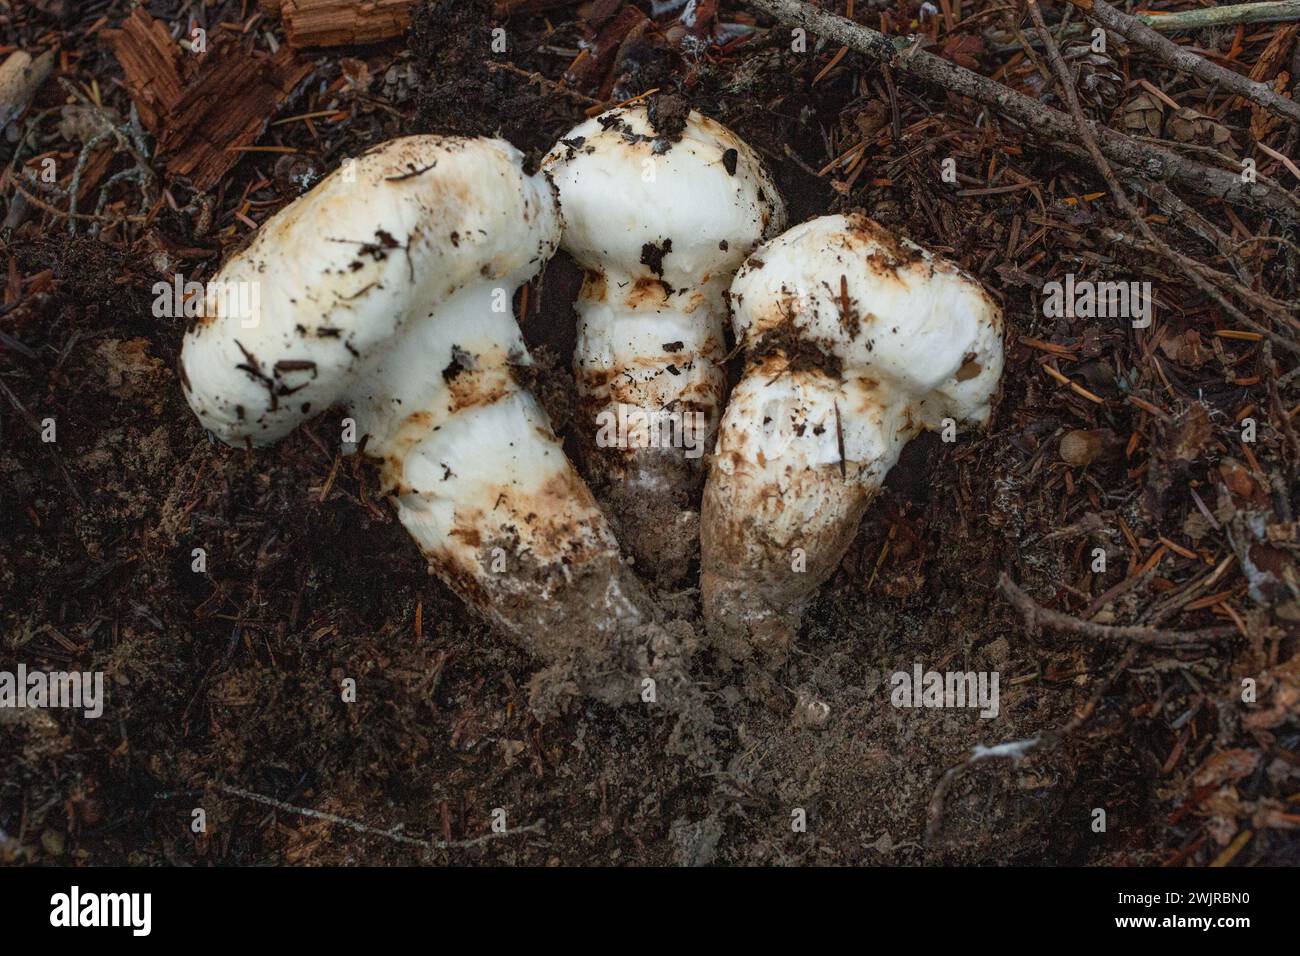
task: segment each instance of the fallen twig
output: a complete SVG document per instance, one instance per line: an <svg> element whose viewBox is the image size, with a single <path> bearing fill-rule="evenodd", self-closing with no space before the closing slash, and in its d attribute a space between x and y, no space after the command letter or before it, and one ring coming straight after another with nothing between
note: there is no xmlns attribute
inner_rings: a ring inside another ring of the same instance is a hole
<svg viewBox="0 0 1300 956"><path fill-rule="evenodd" d="M1200 56L1166 38L1142 21L1111 6L1103 0L1067 0L1100 25L1120 35L1151 53L1170 66L1195 76L1210 84L1249 100L1293 122L1300 123L1300 104L1280 95L1269 86L1230 70Z"/></svg>
<svg viewBox="0 0 1300 956"><path fill-rule="evenodd" d="M490 832L474 838L450 841L421 839L408 836L400 832L401 826L385 830L327 812L297 806L251 791L221 783L213 783L213 788L226 794L271 807L278 810L343 826L355 832L381 837L407 845L440 850L478 847L495 839L542 831L545 824L544 820L539 820L527 825L509 829L503 832ZM156 795L160 799L175 796L177 792L165 792Z"/></svg>
<svg viewBox="0 0 1300 956"><path fill-rule="evenodd" d="M1137 13L1133 15L1135 19L1161 33L1169 33L1240 24L1286 22L1300 19L1300 0L1278 0L1271 2L1233 4L1165 13Z"/></svg>
<svg viewBox="0 0 1300 956"><path fill-rule="evenodd" d="M821 10L800 0L745 0L751 6L786 23L850 46L862 55L991 107L1047 143L1076 138L1075 125L1070 117L990 79L934 55L914 49L908 38L890 37L852 21ZM1300 200L1271 183L1242 181L1241 174L1199 163L1165 149L1142 143L1108 127L1087 123L1102 152L1113 162L1155 180L1172 180L1201 195L1216 197L1266 210L1286 223L1300 225Z"/></svg>
<svg viewBox="0 0 1300 956"><path fill-rule="evenodd" d="M1217 250L1230 264L1247 287L1253 286L1256 281L1253 273L1239 255L1239 245L1234 247L1232 239L1217 226L1179 197L1163 183L1154 183L1134 176L1131 186L1171 214L1175 221L1199 236Z"/></svg>
<svg viewBox="0 0 1300 956"><path fill-rule="evenodd" d="M1030 738L1007 742L990 747L975 746L969 758L947 768L938 781L927 808L927 823L924 838L925 845L932 845L942 823L944 806L947 796L959 776L972 765L987 759L1006 758L1018 763L1028 751L1038 746L1042 740L1040 734Z"/></svg>
<svg viewBox="0 0 1300 956"><path fill-rule="evenodd" d="M1154 231L1120 185L1109 163L1102 153L1079 103L1073 79L1049 30L1036 0L1028 0L1027 6L1037 32L1044 45L1047 57L1075 123L1078 137L1116 202L1139 231L1161 256L1180 268L1202 292L1215 300L1225 312L1235 320L1273 338L1282 346L1300 354L1300 346L1256 323L1228 301L1213 283L1202 274L1198 264L1172 250Z"/></svg>
<svg viewBox="0 0 1300 956"><path fill-rule="evenodd" d="M558 95L564 96L585 104L604 107L609 105L600 100L582 93L550 79L535 71L526 70L511 63L484 60L484 64L490 72L504 71L509 72L550 91Z"/></svg>
<svg viewBox="0 0 1300 956"><path fill-rule="evenodd" d="M1135 19L1161 34L1171 34L1201 29L1242 24L1288 22L1300 20L1300 0L1278 0L1269 2L1232 4L1165 13L1155 12L1140 12L1132 14ZM1057 32L1058 40L1071 39L1087 35L1090 29L1086 23L1072 23ZM1018 37L1015 42L993 43L989 49L1001 53L1022 49L1024 37ZM1041 42L1030 37L1029 42L1034 46L1041 46Z"/></svg>
<svg viewBox="0 0 1300 956"><path fill-rule="evenodd" d="M1189 271L1194 271L1230 288L1245 301L1274 320L1280 325L1300 330L1300 322L1281 311L1290 307L1270 297L1257 292L1229 276L1175 250L1171 250L1174 261ZM1124 245L1149 253L1167 254L1143 239L1115 229L1101 228L1098 233L1109 242ZM1289 352L1300 353L1300 345L1253 320L1238 314L1236 318L1248 327Z"/></svg>
<svg viewBox="0 0 1300 956"><path fill-rule="evenodd" d="M1022 614L1027 629L1032 636L1040 634L1044 627L1097 639L1126 641L1143 646L1182 646L1197 645L1222 639L1239 633L1234 625L1224 625L1181 632L1140 625L1104 625L1082 620L1067 614L1042 607L1020 588L1004 573L999 577L998 587L1008 602Z"/></svg>
<svg viewBox="0 0 1300 956"><path fill-rule="evenodd" d="M148 216L142 215L108 216L64 211L46 202L25 189L21 183L16 180L10 180L15 190L34 206L56 217L73 220L97 222L107 224L126 222L141 223L147 221Z"/></svg>
<svg viewBox="0 0 1300 956"><path fill-rule="evenodd" d="M1289 476L1293 481L1300 466L1300 438L1282 401L1278 384L1279 370L1269 342L1265 341L1262 351L1264 362L1269 374L1266 376L1270 402L1274 419L1286 440L1286 445L1291 454L1283 454L1283 460Z"/></svg>
<svg viewBox="0 0 1300 956"><path fill-rule="evenodd" d="M52 441L46 442L42 441L42 445L54 461L79 508L85 508L86 502L75 483L69 470L57 448L57 443ZM35 418L3 380L0 378L0 389L29 427L38 434L41 430L41 426Z"/></svg>

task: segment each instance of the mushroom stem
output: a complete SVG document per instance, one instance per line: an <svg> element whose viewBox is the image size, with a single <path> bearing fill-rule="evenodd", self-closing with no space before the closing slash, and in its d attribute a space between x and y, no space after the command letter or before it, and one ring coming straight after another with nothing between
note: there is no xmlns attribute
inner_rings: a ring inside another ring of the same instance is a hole
<svg viewBox="0 0 1300 956"><path fill-rule="evenodd" d="M228 261L208 289L208 313L186 336L181 363L186 397L204 425L229 444L269 444L334 403L348 407L366 453L380 459L383 487L435 573L459 595L527 648L550 660L595 655L625 629L655 621L656 610L623 562L604 515L570 463L541 408L515 375L532 362L510 306L517 287L538 271L557 246L562 222L553 188L543 175L524 175L520 154L504 141L417 136L391 141L348 163L264 224L248 247ZM237 314L231 304L253 302L253 314ZM254 295L221 294L252 286Z"/></svg>
<svg viewBox="0 0 1300 956"><path fill-rule="evenodd" d="M699 532L698 500L703 480L702 458L715 437L726 384L722 366L725 310L720 288L702 290L698 305L690 314L676 307L656 282L612 305L606 288L637 288L636 279L611 273L594 277L589 273L577 302L578 326L574 363L583 428L579 436L582 458L596 475L600 492L638 564L667 584L681 579L697 551Z"/></svg>
<svg viewBox="0 0 1300 956"><path fill-rule="evenodd" d="M849 417L878 398L869 384L855 379L841 380L816 368L790 374L788 356L777 352L751 367L731 395L705 491L702 510L703 538L702 597L711 640L726 657L744 659L753 652L773 663L784 660L808 600L820 584L829 578L853 540L861 518L905 444L920 429L884 427L865 417Z"/></svg>
<svg viewBox="0 0 1300 956"><path fill-rule="evenodd" d="M383 489L393 497L398 516L437 574L461 597L526 646L544 640L543 656L554 657L560 643L587 644L593 634L604 635L649 621L648 600L620 557L617 543L600 508L572 466L538 402L515 380L515 370L532 362L513 314L493 312L493 288L468 288L449 299L438 309L438 324L413 324L411 333L366 375L365 399L352 401L359 432L369 435L366 452L383 460ZM429 357L447 354L451 342L450 361L439 369Z"/></svg>
<svg viewBox="0 0 1300 956"><path fill-rule="evenodd" d="M749 250L784 226L784 206L758 155L727 128L667 98L610 111L578 125L551 150L544 163L559 189L566 225L562 246L586 272L577 304L578 334L574 361L580 406L582 459L636 564L668 587L681 583L697 553L704 451L713 443L725 391L725 289Z"/></svg>
<svg viewBox="0 0 1300 956"><path fill-rule="evenodd" d="M701 590L710 638L726 658L760 656L773 665L784 661L804 610L820 584L831 576L855 536L860 520L907 441L926 428L955 434L958 424L986 426L1003 365L1001 312L979 285L951 264L893 236L865 216L826 216L799 225L758 249L738 272L730 291L736 337L747 349L746 368L723 417L703 499Z"/></svg>

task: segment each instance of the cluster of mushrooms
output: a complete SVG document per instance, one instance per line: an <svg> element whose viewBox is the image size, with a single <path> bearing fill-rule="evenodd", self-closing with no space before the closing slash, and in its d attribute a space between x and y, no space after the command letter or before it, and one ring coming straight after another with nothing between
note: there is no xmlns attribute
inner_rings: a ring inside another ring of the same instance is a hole
<svg viewBox="0 0 1300 956"><path fill-rule="evenodd" d="M664 587L681 586L697 554L707 638L724 660L755 658L772 667L784 660L805 607L842 558L871 499L908 441L926 428L987 425L1003 364L1001 311L982 287L963 272L860 215L826 215L786 229L785 205L758 155L727 128L694 112L667 124L642 104L611 110L575 127L529 176L518 151L505 141L423 135L390 140L351 161L270 219L211 284L257 283L258 315L223 314L221 296L185 337L180 376L189 403L205 427L232 446L270 444L331 405L345 405L365 454L379 460L383 486L435 575L524 647L549 661L577 653L597 657L625 633L665 619L643 576ZM539 272L560 247L584 270L574 365L579 401L580 460L601 501L571 462L527 383L531 359L512 309L515 291ZM687 441L654 441L644 428L612 442L595 440L609 422L665 421L685 423ZM727 393L727 316L746 361L739 383Z"/></svg>

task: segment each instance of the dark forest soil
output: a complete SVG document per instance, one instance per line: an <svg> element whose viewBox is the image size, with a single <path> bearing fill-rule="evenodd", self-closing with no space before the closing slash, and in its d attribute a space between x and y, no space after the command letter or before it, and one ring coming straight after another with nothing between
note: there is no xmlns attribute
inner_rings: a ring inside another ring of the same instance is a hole
<svg viewBox="0 0 1300 956"><path fill-rule="evenodd" d="M345 121L275 125L258 142L295 148L322 172L384 138L414 132L503 135L535 160L594 105L660 87L733 128L769 161L795 222L855 208L970 269L1004 305L1010 331L1003 394L988 434L914 440L807 619L783 670L723 669L703 650L692 665L717 723L704 734L654 704L613 709L583 702L544 720L530 711L527 688L539 665L470 614L426 568L360 459L335 457L338 414L327 412L272 449L249 453L212 442L187 407L174 371L186 320L153 317L150 287L172 269L205 279L250 232L235 211L262 222L300 189L271 153L253 152L204 197L180 182L149 226L77 224L31 208L0 235L8 278L0 346L0 668L103 670L109 697L101 720L59 710L0 710L0 862L111 864L407 863L1206 864L1236 845L1231 862L1299 863L1300 695L1295 623L1285 598L1252 596L1226 529L1229 507L1293 529L1296 455L1281 424L1296 390L1273 396L1261 342L1213 334L1232 325L1188 281L1153 257L1104 240L1101 229L1126 226L1088 169L959 100L920 85L900 88L852 52L819 80L834 47L795 52L781 26L725 53L687 54L654 31L591 87L559 89L489 65L495 59L558 80L583 26L580 8L508 20L509 53L491 56L492 3L431 0L403 39L363 49L305 52L316 72L280 116L334 108ZM521 323L543 369L536 388L559 431L570 423L576 268L561 254L532 287ZM124 16L123 3L93 2L59 22L35 10L0 17L0 42L37 49L54 33L79 55L65 77L97 86L121 116L129 109L116 60L88 31ZM1126 661L1125 642L1029 628L997 590L1004 571L1044 605L1101 622L1189 629L1237 621L1240 632L1215 646L1140 648ZM1141 333L1118 321L1044 318L1038 289L1068 272L1156 283L1157 324ZM1000 715L893 707L890 674L922 669L999 672ZM66 90L49 81L24 122L38 124L31 147L0 146L7 164L80 148L55 130ZM490 834L495 810L522 832L440 850L271 807L251 794L427 840L466 841ZM1052 733L1084 712L1080 730L1013 760L983 760L939 785L976 747ZM1058 440L1069 429L1108 429L1121 450L1080 468L1061 462ZM1296 301L1295 269L1273 244L1250 250L1270 295ZM1129 67L1176 97L1198 88L1134 54ZM1065 369L1100 405L1046 376L1044 342L1071 356ZM868 161L854 182L826 165L865 135ZM1222 264L1205 244L1165 222L1161 233L1188 254ZM1033 188L979 194L995 165ZM697 593L660 597L698 628ZM208 4L208 24L240 21L240 2ZM976 182L945 185L938 169L949 154ZM1242 448L1242 409L1262 420L1257 442ZM179 25L181 3L152 2L153 16ZM978 50L979 71L991 75L1008 55ZM1094 546L1108 549L1108 571L1089 571ZM1258 702L1241 703L1242 678L1258 682ZM126 185L106 208L135 211ZM42 420L56 420L57 442L41 442ZM206 833L192 832L194 809L206 810ZM917 5L894 10L902 33ZM338 86L363 63L368 79ZM416 83L387 82L396 65ZM1269 225L1238 210L1253 231Z"/></svg>

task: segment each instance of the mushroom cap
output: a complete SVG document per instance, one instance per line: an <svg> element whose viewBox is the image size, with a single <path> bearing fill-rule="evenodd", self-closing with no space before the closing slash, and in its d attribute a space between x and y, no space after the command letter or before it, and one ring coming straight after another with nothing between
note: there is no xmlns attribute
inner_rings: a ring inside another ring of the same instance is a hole
<svg viewBox="0 0 1300 956"><path fill-rule="evenodd" d="M907 240L900 240L865 215L823 216L794 227L755 251L737 274L730 291L735 333L748 349L763 354L766 343L783 344L788 354L792 343L826 357L845 379L859 378L881 387L881 401L897 401L915 410L919 420L932 427L945 416L974 425L986 425L1003 367L1003 323L1001 310L976 279Z"/></svg>
<svg viewBox="0 0 1300 956"><path fill-rule="evenodd" d="M543 162L559 191L566 224L562 245L584 269L660 279L673 289L698 286L719 275L728 276L760 241L784 228L784 203L757 153L722 124L691 111L679 136L659 136L643 103L614 109L579 124L551 150Z"/></svg>
<svg viewBox="0 0 1300 956"><path fill-rule="evenodd" d="M228 443L268 444L284 436L304 419L349 396L350 390L392 350L428 336L411 336L411 329L437 320L448 299L476 286L502 289L507 306L516 287L539 269L557 247L561 224L554 192L543 176L525 176L519 151L502 140L412 136L389 141L348 162L266 222L247 247L229 260L209 285L204 317L186 334L181 359L181 378L189 403L206 428Z"/></svg>

